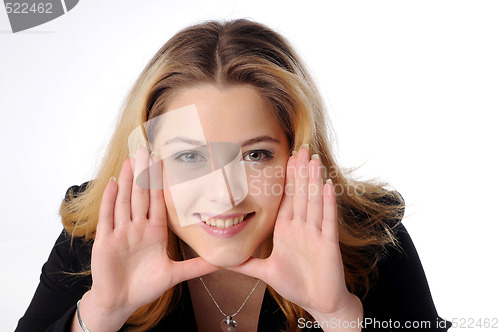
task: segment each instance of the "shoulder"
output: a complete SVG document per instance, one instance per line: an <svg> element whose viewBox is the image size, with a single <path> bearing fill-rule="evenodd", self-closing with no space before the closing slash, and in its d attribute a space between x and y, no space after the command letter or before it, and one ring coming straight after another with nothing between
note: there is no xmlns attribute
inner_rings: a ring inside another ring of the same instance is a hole
<svg viewBox="0 0 500 332"><path fill-rule="evenodd" d="M53 265L53 266L58 268L62 271L72 273L79 273L88 270L90 266L91 251L93 243L84 239L83 237L74 237L65 230L63 230L56 241L51 253L49 260Z"/></svg>
<svg viewBox="0 0 500 332"><path fill-rule="evenodd" d="M388 214L390 217L385 219L385 223L391 226L395 227L401 224L404 215L405 209L405 201L403 197L400 192L394 190L392 191L387 191L382 195L374 198L374 201L379 204L386 206L387 209L393 213Z"/></svg>
<svg viewBox="0 0 500 332"><path fill-rule="evenodd" d="M384 253L377 264L377 277L374 281L366 298L364 303L367 308L381 317L399 320L425 320L436 322L440 319L435 308L423 266L409 233L403 224L400 223L392 229L397 243L386 246Z"/></svg>
<svg viewBox="0 0 500 332"><path fill-rule="evenodd" d="M58 264L67 268L72 271L66 271L69 272L80 272L84 270L88 270L90 267L90 256L92 244L93 241L88 241L83 237L75 236L65 229L63 229L55 243L51 256L54 261L59 260ZM81 194L88 188L91 181L87 181L79 185L71 185L66 191L64 198L64 202L69 202L77 197Z"/></svg>
<svg viewBox="0 0 500 332"><path fill-rule="evenodd" d="M62 255L64 253L71 256L82 258L85 263L90 262L90 251L93 241L85 238L85 237L76 236L66 229L64 229L61 233L55 244L54 249L59 251ZM63 203L68 203L72 200L76 198L84 192L90 185L92 181L88 181L78 185L74 185L69 187L66 191Z"/></svg>
<svg viewBox="0 0 500 332"><path fill-rule="evenodd" d="M64 330L74 314L74 305L91 286L92 282L90 273L86 272L90 270L91 244L80 238L73 237L63 229L55 243L48 258L42 268L39 283L32 300L24 315L19 321L16 331Z"/></svg>
<svg viewBox="0 0 500 332"><path fill-rule="evenodd" d="M85 182L80 185L74 185L68 188L66 192L64 200L67 202L70 201L75 198L80 194L84 192L88 187L91 182L92 181L88 181L86 182Z"/></svg>

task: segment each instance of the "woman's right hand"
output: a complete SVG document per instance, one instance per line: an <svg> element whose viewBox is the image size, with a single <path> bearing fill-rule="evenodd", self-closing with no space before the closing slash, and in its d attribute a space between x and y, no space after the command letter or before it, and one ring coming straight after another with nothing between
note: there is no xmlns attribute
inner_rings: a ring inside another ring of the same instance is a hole
<svg viewBox="0 0 500 332"><path fill-rule="evenodd" d="M150 159L147 149L141 145L137 150L135 161L131 158L127 159L123 166L117 183L111 180L104 191L101 203L97 231L92 251L91 266L93 283L91 290L84 295L79 307L83 322L91 332L105 331L117 331L138 308L155 300L172 287L180 282L213 272L220 268L211 265L199 257L179 262L171 260L167 253L168 234L167 229L167 216L162 186L163 182L161 163L154 154ZM134 163L136 172L149 169L149 177L152 189L141 188L134 179Z"/></svg>

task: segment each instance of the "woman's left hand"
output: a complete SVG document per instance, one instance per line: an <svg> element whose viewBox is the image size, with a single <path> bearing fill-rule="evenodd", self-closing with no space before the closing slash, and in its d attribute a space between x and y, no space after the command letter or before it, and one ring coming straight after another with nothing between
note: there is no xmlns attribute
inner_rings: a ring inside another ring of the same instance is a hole
<svg viewBox="0 0 500 332"><path fill-rule="evenodd" d="M292 155L288 161L284 194L277 217L274 233L272 254L266 259L251 258L241 265L230 269L263 280L286 299L300 306L311 314L315 319L340 316L351 318L362 316L362 309L360 300L348 291L345 283L342 259L339 244L336 201L332 183L328 181L323 185L320 159L314 158L310 159L308 148L301 148L296 155Z"/></svg>

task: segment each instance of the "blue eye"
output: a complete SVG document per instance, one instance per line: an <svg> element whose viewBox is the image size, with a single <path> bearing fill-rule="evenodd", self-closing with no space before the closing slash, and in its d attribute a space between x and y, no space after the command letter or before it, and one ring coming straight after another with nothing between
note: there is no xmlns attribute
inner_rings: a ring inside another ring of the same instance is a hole
<svg viewBox="0 0 500 332"><path fill-rule="evenodd" d="M273 158L273 154L269 151L265 150L255 150L247 152L243 155L243 159L244 161L257 162L262 162L267 161L272 158Z"/></svg>
<svg viewBox="0 0 500 332"><path fill-rule="evenodd" d="M173 156L176 161L178 161L186 163L191 163L206 162L207 160L201 153L194 151L183 151L178 153L177 153Z"/></svg>

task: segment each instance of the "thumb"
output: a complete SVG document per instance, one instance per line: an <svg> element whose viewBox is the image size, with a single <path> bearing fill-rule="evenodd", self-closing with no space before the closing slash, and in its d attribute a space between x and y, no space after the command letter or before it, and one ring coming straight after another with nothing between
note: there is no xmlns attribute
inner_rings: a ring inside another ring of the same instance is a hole
<svg viewBox="0 0 500 332"><path fill-rule="evenodd" d="M200 257L190 259L183 261L177 261L173 263L180 269L179 278L180 278L179 282L199 277L216 271L221 269L220 267L214 266L210 264Z"/></svg>
<svg viewBox="0 0 500 332"><path fill-rule="evenodd" d="M250 257L247 261L237 266L226 268L229 270L247 275L251 277L257 278L262 280L267 283L267 275L266 271L268 270L266 267L267 263L267 259L263 259L252 257Z"/></svg>

